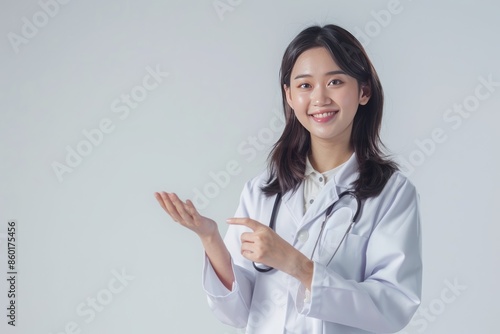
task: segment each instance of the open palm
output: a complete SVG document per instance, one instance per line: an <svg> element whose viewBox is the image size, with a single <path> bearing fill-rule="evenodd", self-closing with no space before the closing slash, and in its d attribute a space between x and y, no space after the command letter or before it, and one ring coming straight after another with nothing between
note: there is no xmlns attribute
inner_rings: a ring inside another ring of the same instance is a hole
<svg viewBox="0 0 500 334"><path fill-rule="evenodd" d="M190 200L185 202L181 201L175 193L156 192L155 197L163 209L171 216L174 221L187 228L193 231L201 238L212 235L218 231L216 222L209 218L200 215Z"/></svg>

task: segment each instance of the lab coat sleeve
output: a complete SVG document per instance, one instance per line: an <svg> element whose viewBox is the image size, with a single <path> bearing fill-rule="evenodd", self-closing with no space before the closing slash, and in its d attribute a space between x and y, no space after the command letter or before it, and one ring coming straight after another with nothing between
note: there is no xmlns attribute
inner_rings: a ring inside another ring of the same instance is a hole
<svg viewBox="0 0 500 334"><path fill-rule="evenodd" d="M235 277L231 290L228 290L221 282L216 274L207 257L205 255L205 260L203 272L203 287L207 295L208 303L210 308L214 314L221 322L234 327L241 328L245 327L247 323L251 300L251 275L245 269L235 266L232 261L233 272Z"/></svg>
<svg viewBox="0 0 500 334"><path fill-rule="evenodd" d="M305 287L299 283L294 297L298 311L307 316L358 328L377 333L395 333L407 325L420 303L422 276L420 221L419 210L419 199L415 188L404 176L398 176L399 183L391 185L397 189L385 198L385 203L390 203L381 215L379 221L374 227L368 241L366 252L365 279L361 282L345 279L330 268L315 262L311 287L310 297L305 300Z"/></svg>
<svg viewBox="0 0 500 334"><path fill-rule="evenodd" d="M207 295L208 303L210 308L216 317L222 322L228 325L239 328L245 327L248 321L249 312L252 299L255 274L253 268L249 268L248 263L241 254L241 250L240 237L243 232L250 231L246 227L238 226L229 226L225 236L224 241L231 255L231 263L235 280L232 285L232 289L228 290L222 283L215 272L207 256L205 256L202 278L202 282L203 288ZM245 186L240 199L240 203L236 212L235 217L248 217L248 212L247 208L249 196L251 189L251 180Z"/></svg>

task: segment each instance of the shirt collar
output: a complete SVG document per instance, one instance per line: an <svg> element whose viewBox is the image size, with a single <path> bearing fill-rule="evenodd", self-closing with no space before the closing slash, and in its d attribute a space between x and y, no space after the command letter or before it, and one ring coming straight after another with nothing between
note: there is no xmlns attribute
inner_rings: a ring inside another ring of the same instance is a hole
<svg viewBox="0 0 500 334"><path fill-rule="evenodd" d="M333 177L335 178L335 183L346 183L349 184L349 180L343 180L347 177L348 179L351 174L357 172L357 160L354 152L347 161L340 165L334 168L323 173L321 173L314 169L310 161L308 156L306 156L306 163L304 176L307 178L314 173L318 174L323 175L329 180ZM344 175L337 175L341 173ZM347 181L343 182L342 181Z"/></svg>
<svg viewBox="0 0 500 334"><path fill-rule="evenodd" d="M307 177L313 173L318 173L312 166L311 164L308 156L306 156L306 164L304 176Z"/></svg>

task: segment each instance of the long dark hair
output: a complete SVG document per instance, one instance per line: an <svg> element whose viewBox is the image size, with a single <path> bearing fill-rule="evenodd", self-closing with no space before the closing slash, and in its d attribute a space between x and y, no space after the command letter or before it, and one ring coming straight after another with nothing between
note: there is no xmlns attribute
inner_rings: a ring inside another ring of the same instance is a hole
<svg viewBox="0 0 500 334"><path fill-rule="evenodd" d="M280 72L280 83L286 124L283 133L274 146L269 155L269 178L266 185L261 189L269 196L280 192L295 191L304 178L306 157L310 149L310 134L298 121L293 111L287 102L284 86L290 87L290 78L293 67L297 59L303 52L316 47L324 47L331 55L336 64L349 75L357 80L358 85L367 85L371 96L367 104L359 106L353 121L350 143L356 154L359 166L359 177L355 182L355 192L362 199L378 195L382 190L390 176L398 169L396 163L388 159L382 152L383 145L379 135L381 125L383 109L383 91L379 78L362 45L351 33L336 25L327 25L306 28L294 38L285 51L282 61Z"/></svg>

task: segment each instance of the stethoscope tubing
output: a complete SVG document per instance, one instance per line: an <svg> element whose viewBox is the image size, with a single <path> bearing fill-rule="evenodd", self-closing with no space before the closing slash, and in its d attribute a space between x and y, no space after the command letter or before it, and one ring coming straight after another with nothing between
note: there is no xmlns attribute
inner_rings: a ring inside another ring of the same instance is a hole
<svg viewBox="0 0 500 334"><path fill-rule="evenodd" d="M320 232L313 248L310 259L312 260L313 258L320 239L321 239L327 221L333 213L334 206L344 197L349 196L353 197L356 201L357 206L356 211L338 246L326 265L328 266L331 262L337 253L347 236L350 232L357 221L361 212L361 201L354 191L350 190L346 190L339 195L337 200L327 208L324 221L322 223L321 227ZM282 196L281 192L277 194L273 208L270 221L269 226L275 232L275 227L277 214L279 210L280 205ZM253 261L252 263L254 268L259 272L263 273L268 272L274 269L273 267L259 268Z"/></svg>
<svg viewBox="0 0 500 334"><path fill-rule="evenodd" d="M275 230L276 216L277 216L281 202L282 194L280 191L279 193L277 193L271 216L269 226L274 232ZM261 268L258 267L255 263L256 262L252 262L254 268L259 272L263 273L268 272L274 269L273 267Z"/></svg>

